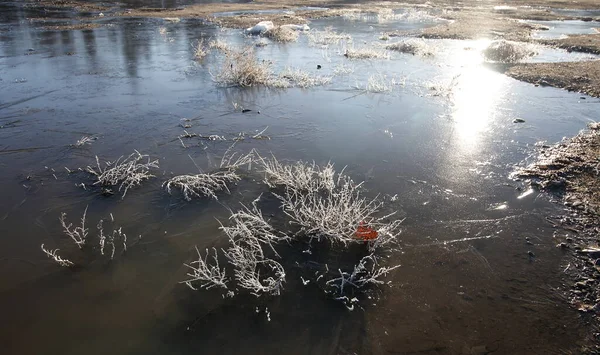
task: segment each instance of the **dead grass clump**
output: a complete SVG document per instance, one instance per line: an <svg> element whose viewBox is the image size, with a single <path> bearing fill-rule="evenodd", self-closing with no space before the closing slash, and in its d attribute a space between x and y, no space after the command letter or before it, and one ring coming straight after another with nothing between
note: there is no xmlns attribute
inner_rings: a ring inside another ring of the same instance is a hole
<svg viewBox="0 0 600 355"><path fill-rule="evenodd" d="M274 157L269 159L259 157L259 163L265 176L264 182L271 187L283 187L284 193L275 195L281 200L284 212L290 219L292 223L300 227L298 233L319 239L323 238L344 244L361 241L355 234L358 226L366 225L377 231L377 237L369 241L374 248L390 243L395 240L401 220L382 224L383 219L390 217L376 218L374 216L383 204L375 199L370 200L361 196L361 184L356 184L342 172L336 173L332 164L328 164L324 167L320 167L314 163L297 162L293 164L282 164Z"/></svg>
<svg viewBox="0 0 600 355"><path fill-rule="evenodd" d="M343 63L336 66L333 71L334 76L338 76L347 75L354 73L354 68L349 66L347 66L343 64Z"/></svg>
<svg viewBox="0 0 600 355"><path fill-rule="evenodd" d="M205 44L204 38L196 42L196 44L192 45L192 46L194 53L194 58L197 60L202 60L208 53L207 47Z"/></svg>
<svg viewBox="0 0 600 355"><path fill-rule="evenodd" d="M366 92L375 93L385 93L393 91L394 86L403 86L405 81L394 78L389 79L387 76L380 74L374 74L369 77L366 85L364 89Z"/></svg>
<svg viewBox="0 0 600 355"><path fill-rule="evenodd" d="M224 41L223 41L219 39L215 40L211 40L208 45L208 48L212 50L214 49L219 51L223 53L228 53L230 49L229 45Z"/></svg>
<svg viewBox="0 0 600 355"><path fill-rule="evenodd" d="M373 48L368 48L347 48L344 53L344 56L350 59L389 59L390 55L384 51Z"/></svg>
<svg viewBox="0 0 600 355"><path fill-rule="evenodd" d="M279 78L288 81L290 86L304 88L325 85L330 83L332 79L331 77L323 76L316 76L309 73L300 69L286 68L281 74L280 72Z"/></svg>
<svg viewBox="0 0 600 355"><path fill-rule="evenodd" d="M150 173L150 169L159 167L158 160L151 161L148 155L143 155L136 150L136 151L124 159L123 155L114 162L106 161L104 169L96 155L97 170L89 165L86 169L89 173L95 176L97 180L93 185L99 185L106 189L112 187L119 186L118 190L123 192L122 198L124 198L128 190L133 187L140 185L143 181L155 176ZM144 158L148 161L143 162Z"/></svg>
<svg viewBox="0 0 600 355"><path fill-rule="evenodd" d="M535 51L532 51L527 44L502 40L492 42L483 52L483 55L486 60L491 61L505 63L514 63L535 55Z"/></svg>
<svg viewBox="0 0 600 355"><path fill-rule="evenodd" d="M335 32L332 27L327 27L322 31L316 30L312 30L307 33L310 45L328 45L337 44L343 41L346 42L351 42L352 38L349 34Z"/></svg>
<svg viewBox="0 0 600 355"><path fill-rule="evenodd" d="M299 37L299 33L295 30L288 27L282 26L278 26L280 27L275 27L262 33L262 35L274 41L284 43L293 42L297 41Z"/></svg>
<svg viewBox="0 0 600 355"><path fill-rule="evenodd" d="M246 87L261 86L270 86L273 75L270 62L262 60L258 60L252 47L247 47L238 51L232 50L227 53L220 72L212 79L220 85Z"/></svg>
<svg viewBox="0 0 600 355"><path fill-rule="evenodd" d="M201 173L193 175L182 175L176 176L163 183L163 187L165 187L168 193L171 193L173 188L180 189L185 199L189 201L194 197L211 197L217 200L217 192L224 191L230 193L228 185L241 180L241 177L236 170L245 165L251 166L255 154L254 149L247 154L230 153L233 145L226 151L221 160L219 170L207 173Z"/></svg>
<svg viewBox="0 0 600 355"><path fill-rule="evenodd" d="M336 183L334 180L335 172L333 164L329 163L323 167L321 167L314 163L307 163L300 161L293 164L284 164L280 162L273 156L270 158L264 158L259 156L258 159L261 171L264 175L264 183L273 188L280 186L300 192L305 191L314 191L329 190L333 189Z"/></svg>
<svg viewBox="0 0 600 355"><path fill-rule="evenodd" d="M208 173L203 173L192 175L184 175L176 176L166 181L163 185L170 194L173 187L181 190L185 199L189 201L194 197L203 197L207 196L218 200L216 193L223 190L227 191L229 194L228 184L236 182L242 179L233 171L225 170Z"/></svg>
<svg viewBox="0 0 600 355"><path fill-rule="evenodd" d="M409 39L398 42L389 44L384 47L389 50L415 55L428 56L432 56L433 52L431 48L422 40L413 39Z"/></svg>

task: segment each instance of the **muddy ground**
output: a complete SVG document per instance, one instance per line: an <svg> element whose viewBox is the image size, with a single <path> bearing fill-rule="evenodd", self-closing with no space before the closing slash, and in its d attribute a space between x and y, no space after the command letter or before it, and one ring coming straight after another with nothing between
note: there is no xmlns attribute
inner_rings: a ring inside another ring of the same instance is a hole
<svg viewBox="0 0 600 355"><path fill-rule="evenodd" d="M600 185L598 181L600 173L600 124L593 123L578 135L555 145L540 147L539 160L533 165L518 172L518 176L529 181L531 185L554 196L558 202L564 204L567 212L564 216L558 216L551 221L557 229L555 236L557 247L566 250L572 250L574 257L564 271L573 278L570 302L580 311L594 316L600 312Z"/></svg>

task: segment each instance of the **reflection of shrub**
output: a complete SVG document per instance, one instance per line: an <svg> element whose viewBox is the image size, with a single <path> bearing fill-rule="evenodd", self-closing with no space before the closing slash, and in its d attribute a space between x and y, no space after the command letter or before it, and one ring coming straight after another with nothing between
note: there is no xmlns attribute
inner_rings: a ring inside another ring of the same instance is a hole
<svg viewBox="0 0 600 355"><path fill-rule="evenodd" d="M491 44L483 51L484 58L489 61L508 63L517 62L537 54L529 48L527 44L502 40L491 42Z"/></svg>

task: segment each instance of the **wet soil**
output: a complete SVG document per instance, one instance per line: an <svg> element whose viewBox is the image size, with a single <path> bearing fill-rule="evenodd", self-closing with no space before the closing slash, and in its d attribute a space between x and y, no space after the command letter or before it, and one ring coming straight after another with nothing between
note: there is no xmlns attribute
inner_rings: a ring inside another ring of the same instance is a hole
<svg viewBox="0 0 600 355"><path fill-rule="evenodd" d="M564 204L567 213L551 219L556 228L555 239L557 248L564 250L573 256L564 271L572 280L569 302L582 313L587 313L592 321L600 312L600 237L600 185L599 181L600 169L600 124L592 123L588 128L577 135L552 146L541 146L538 162L516 173L520 178L527 179L531 185L554 196L558 202ZM594 351L599 351L600 347L596 347Z"/></svg>
<svg viewBox="0 0 600 355"><path fill-rule="evenodd" d="M594 97L600 97L600 60L565 63L524 63L511 66L506 72L507 75L516 79L543 86L551 86L581 93Z"/></svg>
<svg viewBox="0 0 600 355"><path fill-rule="evenodd" d="M600 34L588 34L584 35L572 35L565 38L549 40L540 40L541 43L572 51L596 54L600 54Z"/></svg>

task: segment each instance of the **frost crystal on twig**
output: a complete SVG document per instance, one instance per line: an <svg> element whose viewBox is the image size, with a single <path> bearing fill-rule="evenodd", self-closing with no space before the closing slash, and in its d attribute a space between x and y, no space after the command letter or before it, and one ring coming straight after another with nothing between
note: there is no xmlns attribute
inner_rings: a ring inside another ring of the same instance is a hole
<svg viewBox="0 0 600 355"><path fill-rule="evenodd" d="M198 255L198 260L194 261L189 264L183 264L191 270L186 274L190 278L182 282L192 289L197 290L192 283L196 282L200 282L200 288L209 289L215 287L219 287L227 289L225 268L220 268L218 259L217 250L213 247L214 255L212 258L215 264L211 265L208 259L210 254L208 249L206 249L206 255L204 259L196 246L196 251Z"/></svg>
<svg viewBox="0 0 600 355"><path fill-rule="evenodd" d="M88 136L83 136L83 137L76 141L76 143L71 146L79 147L83 147L82 146L91 144L95 139L94 137Z"/></svg>
<svg viewBox="0 0 600 355"><path fill-rule="evenodd" d="M87 205L86 208L81 219L81 226L74 227L72 223L66 224L67 222L65 221L67 214L63 212L59 220L63 229L64 233L72 239L77 245L81 250L84 244L85 245L88 234L88 230L85 226L85 222L87 210Z"/></svg>
<svg viewBox="0 0 600 355"><path fill-rule="evenodd" d="M57 263L61 266L65 267L69 267L74 265L75 264L66 259L61 258L57 253L59 249L52 250L48 250L44 248L44 244L41 244L41 249L46 255Z"/></svg>
<svg viewBox="0 0 600 355"><path fill-rule="evenodd" d="M169 194L173 188L177 188L181 190L185 199L189 201L194 197L202 197L206 196L218 199L216 193L223 190L230 194L228 185L242 180L236 170L242 166L247 165L251 168L254 152L252 151L245 155L238 155L237 153L229 154L231 146L221 160L219 170L208 173L201 173L193 175L182 175L176 176L170 179L163 184Z"/></svg>
<svg viewBox="0 0 600 355"><path fill-rule="evenodd" d="M189 201L194 197L202 197L207 196L218 200L216 193L223 190L230 192L227 185L238 181L241 179L235 171L227 170L221 170L211 173L202 173L194 175L184 175L176 176L170 179L163 184L169 194L173 188L177 188L181 190L185 199Z"/></svg>
<svg viewBox="0 0 600 355"><path fill-rule="evenodd" d="M100 185L106 187L119 186L119 191L123 191L122 199L130 188L140 185L143 181L155 176L150 173L150 168L158 168L159 164L158 160L151 161L148 155L143 155L136 150L136 151L124 159L123 155L114 162L106 162L104 169L96 155L97 170L89 165L86 170L91 174L95 176L97 180L93 185ZM147 158L146 162L142 161Z"/></svg>
<svg viewBox="0 0 600 355"><path fill-rule="evenodd" d="M399 267L399 265L391 267L380 267L377 258L374 254L370 254L363 257L354 267L353 271L350 273L339 270L340 277L334 278L327 281L326 284L331 286L337 289L340 296L344 295L344 289L347 285L359 289L371 284L385 284L380 278L387 275L391 271Z"/></svg>
<svg viewBox="0 0 600 355"><path fill-rule="evenodd" d="M224 226L220 227L229 238L230 246L225 252L227 259L234 267L234 273L239 286L249 290L256 296L263 294L279 295L285 281L285 270L279 262L265 257L261 244L267 244L277 256L279 256L272 245L276 243L290 239L285 235L277 233L273 227L265 221L260 211L254 203L252 209L246 207L241 211L232 214L230 218L231 226Z"/></svg>
<svg viewBox="0 0 600 355"><path fill-rule="evenodd" d="M104 220L100 219L97 226L98 232L100 251L103 256L104 254L104 249L107 242L111 247L111 260L114 259L115 252L117 247L116 242L119 238L121 240L123 251L127 251L127 235L122 231L122 227L113 230L111 234L107 235L104 234L103 225ZM114 219L111 214L112 223Z"/></svg>

